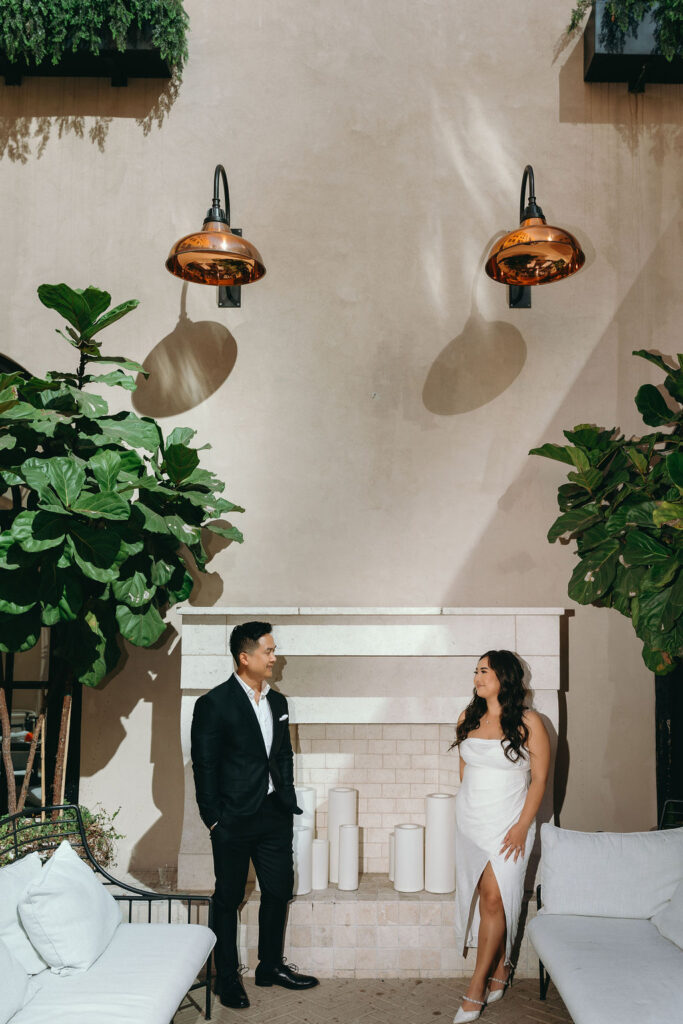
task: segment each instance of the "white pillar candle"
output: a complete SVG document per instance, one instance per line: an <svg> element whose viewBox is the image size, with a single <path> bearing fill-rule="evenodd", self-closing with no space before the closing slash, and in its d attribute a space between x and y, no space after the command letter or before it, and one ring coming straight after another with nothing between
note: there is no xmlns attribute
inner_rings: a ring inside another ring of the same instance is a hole
<svg viewBox="0 0 683 1024"><path fill-rule="evenodd" d="M409 823L395 825L395 850L394 887L397 892L417 892L423 890L424 880L424 829L421 825Z"/></svg>
<svg viewBox="0 0 683 1024"><path fill-rule="evenodd" d="M309 827L315 832L316 791L314 787L304 786L295 788L296 798L298 807L303 811L303 814L295 816L296 823L305 826Z"/></svg>
<svg viewBox="0 0 683 1024"><path fill-rule="evenodd" d="M395 833L392 831L389 835L389 868L388 877L390 881L394 881L395 861Z"/></svg>
<svg viewBox="0 0 683 1024"><path fill-rule="evenodd" d="M359 826L352 824L341 824L339 830L339 857L338 886L340 890L352 891L358 889L359 873Z"/></svg>
<svg viewBox="0 0 683 1024"><path fill-rule="evenodd" d="M294 891L295 896L310 893L312 886L312 853L313 831L310 827L296 824L293 828Z"/></svg>
<svg viewBox="0 0 683 1024"><path fill-rule="evenodd" d="M339 857L339 827L343 824L357 824L357 790L349 787L332 787L328 792L328 837L330 846L329 855L329 880L334 883L338 883Z"/></svg>
<svg viewBox="0 0 683 1024"><path fill-rule="evenodd" d="M425 890L434 893L451 893L455 887L455 796L451 794L435 793L427 796L425 800L426 823L425 832Z"/></svg>
<svg viewBox="0 0 683 1024"><path fill-rule="evenodd" d="M315 890L327 889L328 885L329 849L329 843L327 839L315 838L312 844L312 888Z"/></svg>

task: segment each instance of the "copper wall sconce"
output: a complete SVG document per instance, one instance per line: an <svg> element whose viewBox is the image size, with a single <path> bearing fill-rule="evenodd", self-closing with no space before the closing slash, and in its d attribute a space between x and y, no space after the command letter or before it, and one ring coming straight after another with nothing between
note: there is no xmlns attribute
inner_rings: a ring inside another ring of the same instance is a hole
<svg viewBox="0 0 683 1024"><path fill-rule="evenodd" d="M509 285L509 308L531 308L530 286L554 282L575 273L584 265L585 257L576 238L564 229L547 225L542 209L536 203L533 168L527 164L523 174L520 199L520 226L495 243L485 266L486 273L494 280ZM525 198L528 182L529 188L528 202Z"/></svg>
<svg viewBox="0 0 683 1024"><path fill-rule="evenodd" d="M266 270L259 252L252 244L242 237L242 229L230 227L230 203L227 176L222 164L215 167L212 205L205 218L202 230L185 236L175 243L171 250L165 265L170 272L186 281L218 287L218 307L241 307L241 286L259 279L265 274ZM220 206L220 184L222 178L225 201L225 211Z"/></svg>

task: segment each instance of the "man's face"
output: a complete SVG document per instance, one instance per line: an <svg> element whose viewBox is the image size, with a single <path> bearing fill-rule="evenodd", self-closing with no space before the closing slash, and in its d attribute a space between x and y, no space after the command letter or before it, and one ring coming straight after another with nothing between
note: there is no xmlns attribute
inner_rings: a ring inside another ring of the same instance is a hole
<svg viewBox="0 0 683 1024"><path fill-rule="evenodd" d="M245 668L251 677L261 681L271 678L276 659L274 638L270 633L259 638L258 645L249 653L243 651L240 655L240 665Z"/></svg>

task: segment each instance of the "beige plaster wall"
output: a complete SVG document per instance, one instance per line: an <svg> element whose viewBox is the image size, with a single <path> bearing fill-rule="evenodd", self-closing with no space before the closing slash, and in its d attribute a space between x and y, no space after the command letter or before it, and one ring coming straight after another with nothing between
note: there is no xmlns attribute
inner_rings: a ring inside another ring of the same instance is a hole
<svg viewBox="0 0 683 1024"><path fill-rule="evenodd" d="M55 316L37 303L34 290L42 280L106 286L117 300L140 297L141 308L109 332L109 346L146 362L156 375L135 397L136 409L160 417L165 428L187 423L213 447L206 460L228 483L227 494L245 505L245 545L217 546L211 571L192 597L197 604L345 605L565 605L572 550L546 544L562 467L526 456L529 449L581 421L640 429L632 395L657 372L629 354L639 346L675 352L681 315L679 194L683 108L680 87L648 86L645 95L630 96L623 85L583 85L581 40L561 46L571 4L490 0L346 0L253 0L249 5L187 0L192 23L189 64L179 91L139 82L117 91L104 82L28 81L19 89L0 87L0 170L3 192L3 351L36 371L69 366L70 352L54 333ZM561 825L588 829L645 829L655 824L653 686L628 621L590 607L570 619L566 724L567 777L558 781ZM182 810L177 649L169 641L153 652L135 651L103 692L85 694L82 800L121 806L121 862L137 870L176 859ZM509 311L504 290L483 275L484 256L496 234L515 225L522 169L528 161L535 167L538 198L548 218L576 232L588 256L582 273L555 286L534 291L531 311ZM219 160L229 173L234 221L261 250L269 273L244 291L242 310L217 310L213 289L181 286L162 266L172 241L200 225Z"/></svg>

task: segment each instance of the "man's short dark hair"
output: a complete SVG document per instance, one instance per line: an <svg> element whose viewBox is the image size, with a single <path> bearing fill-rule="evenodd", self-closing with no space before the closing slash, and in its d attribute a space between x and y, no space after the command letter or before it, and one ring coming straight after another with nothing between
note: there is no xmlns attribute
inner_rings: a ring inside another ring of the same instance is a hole
<svg viewBox="0 0 683 1024"><path fill-rule="evenodd" d="M251 621L235 626L230 635L230 650L235 663L239 668L239 655L243 652L250 654L256 648L261 637L272 632L272 623L261 621Z"/></svg>

